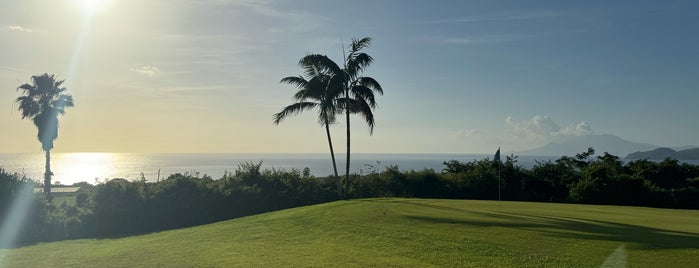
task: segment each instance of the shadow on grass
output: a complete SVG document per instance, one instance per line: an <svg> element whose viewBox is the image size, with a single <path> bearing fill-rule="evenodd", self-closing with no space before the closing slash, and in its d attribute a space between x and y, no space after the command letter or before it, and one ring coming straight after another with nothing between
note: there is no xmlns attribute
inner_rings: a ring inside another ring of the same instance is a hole
<svg viewBox="0 0 699 268"><path fill-rule="evenodd" d="M628 247L640 249L699 249L699 234L695 233L667 230L643 226L588 219L555 217L501 212L495 213L469 210L407 201L391 201L398 203L461 213L465 213L478 216L483 219L465 219L454 215L454 217L416 216L406 216L411 219L436 223L459 224L472 226L489 227L501 227L521 229L558 237L592 240L601 240L628 243Z"/></svg>

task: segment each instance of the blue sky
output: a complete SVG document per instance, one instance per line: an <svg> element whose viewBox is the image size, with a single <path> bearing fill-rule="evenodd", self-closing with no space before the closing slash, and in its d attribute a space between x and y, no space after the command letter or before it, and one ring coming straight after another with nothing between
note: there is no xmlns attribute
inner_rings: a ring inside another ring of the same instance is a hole
<svg viewBox="0 0 699 268"><path fill-rule="evenodd" d="M297 116L274 127L271 116L290 102L293 88L277 83L281 78L302 73L295 63L308 52L326 54L339 62L342 46L355 37L372 36L375 45L366 50L376 61L365 73L381 82L386 94L378 99L377 124L373 137L357 118L353 127L353 150L359 152L394 153L489 153L501 145L507 151L527 150L570 135L613 134L629 140L666 146L699 145L697 120L699 93L699 3L690 1L330 1L104 0L104 8L86 13L84 1L3 0L0 5L0 119L3 126L0 152L37 152L40 148L32 122L20 120L12 101L19 95L14 89L32 75L49 71L64 78L77 103L62 120L56 151L177 152L327 152L324 133L312 114ZM344 152L344 123L337 123L332 129L337 149Z"/></svg>

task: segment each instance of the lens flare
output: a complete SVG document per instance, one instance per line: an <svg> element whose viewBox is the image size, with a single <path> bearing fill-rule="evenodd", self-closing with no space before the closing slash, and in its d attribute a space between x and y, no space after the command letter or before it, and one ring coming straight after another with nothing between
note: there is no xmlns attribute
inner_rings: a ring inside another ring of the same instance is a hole
<svg viewBox="0 0 699 268"><path fill-rule="evenodd" d="M20 191L17 195L17 197L12 203L7 215L0 215L5 217L0 219L0 267L4 267L7 262L6 250L1 250L3 249L15 247L15 240L25 224L28 215L31 208L33 197L33 187L30 183L25 183Z"/></svg>
<svg viewBox="0 0 699 268"><path fill-rule="evenodd" d="M107 10L111 3L111 0L74 0L75 3L77 7L85 11L86 15L91 16L92 16L100 12Z"/></svg>

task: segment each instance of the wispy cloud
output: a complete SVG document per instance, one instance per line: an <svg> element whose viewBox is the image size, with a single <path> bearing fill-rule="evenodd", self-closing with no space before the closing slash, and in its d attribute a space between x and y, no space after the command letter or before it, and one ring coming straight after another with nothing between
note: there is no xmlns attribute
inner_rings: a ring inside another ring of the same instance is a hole
<svg viewBox="0 0 699 268"><path fill-rule="evenodd" d="M5 71L21 73L23 72L27 72L29 71L24 69L8 66L1 66L0 64L0 70Z"/></svg>
<svg viewBox="0 0 699 268"><path fill-rule="evenodd" d="M532 20L535 19L546 19L562 17L566 15L566 12L546 10L528 10L526 11L513 11L489 13L484 15L449 18L429 21L429 23L441 24L444 23L469 23L484 22L507 21Z"/></svg>
<svg viewBox="0 0 699 268"><path fill-rule="evenodd" d="M454 135L458 140L473 138L480 138L486 136L485 132L482 131L477 129L463 129L455 132Z"/></svg>
<svg viewBox="0 0 699 268"><path fill-rule="evenodd" d="M8 25L10 26L6 26L6 30L7 29L11 31L20 32L31 33L34 31L30 28L24 27L16 25Z"/></svg>
<svg viewBox="0 0 699 268"><path fill-rule="evenodd" d="M186 85L184 86L165 86L158 88L154 92L156 96L169 95L167 96L190 97L193 95L214 94L231 90L231 86L219 85L213 85L191 86Z"/></svg>
<svg viewBox="0 0 699 268"><path fill-rule="evenodd" d="M284 7L282 1L250 0L227 1L223 0L184 0L189 5L193 7L203 7L207 9L214 9L220 12L231 13L235 18L246 17L254 17L258 22L261 17L268 19L263 21L283 22L281 27L269 26L264 31L273 32L305 32L312 31L326 24L329 18L318 14L311 13L302 8L296 8L295 2L288 2L292 5Z"/></svg>
<svg viewBox="0 0 699 268"><path fill-rule="evenodd" d="M476 36L478 35L461 37L456 36L450 37L432 37L431 41L439 43L459 45L470 45L487 44L500 43L515 42L538 38L543 38L561 36L581 34L589 32L588 30L569 30L569 31L534 33L501 34L486 35Z"/></svg>
<svg viewBox="0 0 699 268"><path fill-rule="evenodd" d="M155 75L160 72L160 69L155 66L149 65L137 65L131 68L130 67L130 71L138 73L142 75L148 76L151 77Z"/></svg>
<svg viewBox="0 0 699 268"><path fill-rule="evenodd" d="M519 41L524 39L536 37L542 35L538 34L502 34L500 35L487 35L483 36L461 37L447 37L437 38L438 43L439 42L448 44L467 45L484 44L495 43L512 42Z"/></svg>

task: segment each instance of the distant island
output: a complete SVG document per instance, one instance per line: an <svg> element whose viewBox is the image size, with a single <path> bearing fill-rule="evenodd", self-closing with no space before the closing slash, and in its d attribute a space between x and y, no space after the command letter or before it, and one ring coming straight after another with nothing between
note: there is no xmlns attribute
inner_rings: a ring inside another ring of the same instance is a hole
<svg viewBox="0 0 699 268"><path fill-rule="evenodd" d="M639 159L662 160L668 158L679 160L699 160L699 148L688 149L682 150L677 151L670 148L658 148L650 151L635 152L628 155L625 159Z"/></svg>
<svg viewBox="0 0 699 268"><path fill-rule="evenodd" d="M606 152L614 155L623 156L634 152L651 150L660 147L656 145L644 143L632 142L610 134L603 134L601 135L591 135L568 137L552 142L541 147L536 148L519 152L518 153L522 155L547 156L551 156L574 155L578 153L586 151L588 147L593 147L600 155Z"/></svg>

